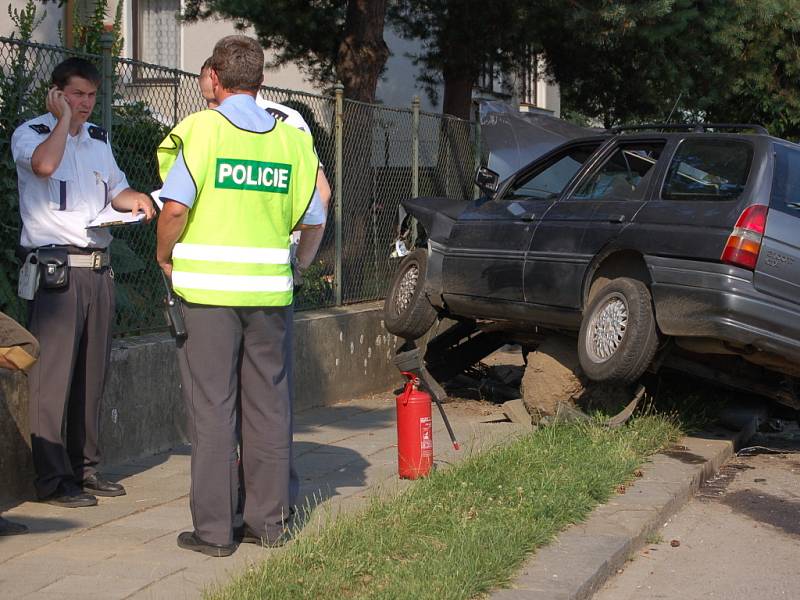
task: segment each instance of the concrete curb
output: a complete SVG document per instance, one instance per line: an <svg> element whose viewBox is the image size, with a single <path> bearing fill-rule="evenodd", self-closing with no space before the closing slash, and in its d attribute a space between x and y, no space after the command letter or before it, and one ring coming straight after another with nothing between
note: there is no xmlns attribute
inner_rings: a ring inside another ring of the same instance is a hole
<svg viewBox="0 0 800 600"><path fill-rule="evenodd" d="M625 493L614 497L607 503L595 509L585 522L572 526L561 533L553 543L542 549L527 561L508 589L497 590L491 594L491 600L584 600L590 598L646 541L649 535L656 531L689 500L704 482L712 477L726 460L756 432L759 419L755 416L742 422L742 429L737 433L712 431L703 437L685 437L674 447L654 456L642 469L643 476L628 487Z"/></svg>

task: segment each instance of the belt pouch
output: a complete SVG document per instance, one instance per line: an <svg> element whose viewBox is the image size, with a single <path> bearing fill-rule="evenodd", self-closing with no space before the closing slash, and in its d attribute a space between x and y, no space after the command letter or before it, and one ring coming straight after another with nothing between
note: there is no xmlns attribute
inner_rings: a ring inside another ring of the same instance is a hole
<svg viewBox="0 0 800 600"><path fill-rule="evenodd" d="M34 251L26 255L19 273L18 288L18 296L23 299L28 300L33 300L36 292L39 286L40 277L39 273L38 260Z"/></svg>
<svg viewBox="0 0 800 600"><path fill-rule="evenodd" d="M56 289L68 286L69 276L68 251L64 248L49 247L51 248L38 248L37 253L41 274L41 287L45 289Z"/></svg>

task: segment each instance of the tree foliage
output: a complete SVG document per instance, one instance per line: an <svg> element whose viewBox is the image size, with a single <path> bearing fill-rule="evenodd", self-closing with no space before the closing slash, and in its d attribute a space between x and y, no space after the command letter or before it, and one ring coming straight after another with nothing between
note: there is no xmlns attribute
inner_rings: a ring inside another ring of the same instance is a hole
<svg viewBox="0 0 800 600"><path fill-rule="evenodd" d="M421 67L420 81L425 84L430 95L435 98L439 84L444 83L443 113L469 119L472 89L477 81L482 67L489 64L500 70L509 71L519 66L521 57L530 55L531 50L535 50L539 42L529 29L537 11L536 3L513 0L497 0L485 3L477 3L470 0L397 0L390 8L389 17L404 37L422 40L421 50L413 57L415 64Z"/></svg>
<svg viewBox="0 0 800 600"><path fill-rule="evenodd" d="M184 20L191 22L216 16L233 20L241 29L252 24L260 42L266 49L274 51L275 59L270 66L275 67L290 63L297 63L311 79L319 83L331 85L338 80L343 83L346 98L374 102L377 81L389 55L383 36L386 7L386 0L311 0L307 2L297 2L293 0L271 0L267 2L254 2L250 0L186 0Z"/></svg>
<svg viewBox="0 0 800 600"><path fill-rule="evenodd" d="M794 137L800 136L800 99L797 81L800 69L800 51L796 42L800 25L800 2L796 0L723 0L709 1L687 0L651 0L644 2L614 2L592 0L559 12L555 0L548 6L553 11L542 17L540 34L552 77L561 84L563 102L567 108L600 120L607 126L633 121L664 120L671 115L673 120L764 123L776 135Z"/></svg>

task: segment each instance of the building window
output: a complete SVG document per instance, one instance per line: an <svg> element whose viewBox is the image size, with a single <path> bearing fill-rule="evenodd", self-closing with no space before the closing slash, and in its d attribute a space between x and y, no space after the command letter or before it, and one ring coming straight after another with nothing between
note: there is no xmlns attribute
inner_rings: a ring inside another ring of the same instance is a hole
<svg viewBox="0 0 800 600"><path fill-rule="evenodd" d="M140 61L176 69L180 67L181 49L181 35L178 17L180 13L180 0L133 0L132 6L133 16L133 44L134 58Z"/></svg>
<svg viewBox="0 0 800 600"><path fill-rule="evenodd" d="M537 106L537 84L539 77L539 69L538 67L539 59L536 54L528 51L521 65L519 72L519 85L520 103Z"/></svg>
<svg viewBox="0 0 800 600"><path fill-rule="evenodd" d="M494 93L499 91L499 81L500 77L499 70L492 60L482 64L479 74L477 86L481 92Z"/></svg>

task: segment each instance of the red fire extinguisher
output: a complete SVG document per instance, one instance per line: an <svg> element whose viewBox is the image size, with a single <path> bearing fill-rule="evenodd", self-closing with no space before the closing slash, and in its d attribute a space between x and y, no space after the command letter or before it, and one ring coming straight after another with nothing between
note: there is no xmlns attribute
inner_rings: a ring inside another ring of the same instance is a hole
<svg viewBox="0 0 800 600"><path fill-rule="evenodd" d="M433 433L431 411L431 398L428 393L419 389L419 380L414 374L407 372L402 372L408 379L403 391L396 399L397 413L398 455L398 470L400 478L415 479L429 475L433 462Z"/></svg>

